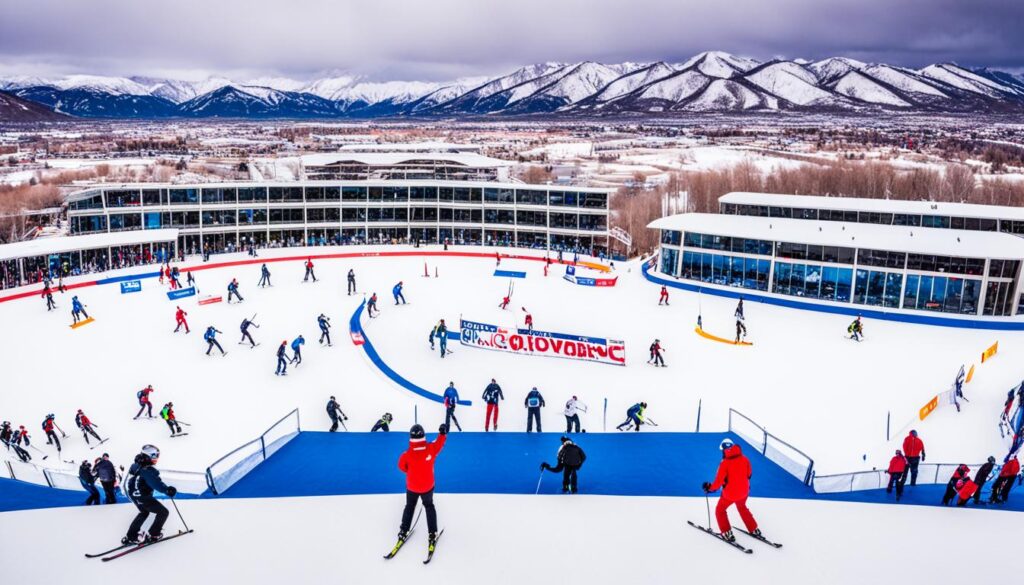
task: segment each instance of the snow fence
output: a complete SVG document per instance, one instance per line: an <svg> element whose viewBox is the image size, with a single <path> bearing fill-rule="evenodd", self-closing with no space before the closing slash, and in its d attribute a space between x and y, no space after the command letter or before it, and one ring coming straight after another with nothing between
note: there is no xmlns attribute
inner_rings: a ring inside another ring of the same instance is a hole
<svg viewBox="0 0 1024 585"><path fill-rule="evenodd" d="M213 495L220 495L299 434L300 430L299 410L296 408L273 425L259 437L237 448L219 459L208 467L205 474L205 481Z"/></svg>
<svg viewBox="0 0 1024 585"><path fill-rule="evenodd" d="M728 429L753 446L764 456L781 467L806 485L811 485L813 475L814 461L807 455L795 447L773 435L748 417L730 407L728 419Z"/></svg>
<svg viewBox="0 0 1024 585"><path fill-rule="evenodd" d="M887 488L889 476L885 470L875 470L818 476L813 476L812 487L816 493L837 493ZM941 463L933 464L919 464L916 483L924 485L944 484L948 482L954 472L960 464ZM981 464L970 465L972 477ZM993 472L997 476L1002 466L997 465Z"/></svg>
<svg viewBox="0 0 1024 585"><path fill-rule="evenodd" d="M85 491L78 477L77 471L70 471L43 467L32 463L14 460L4 462L10 478L21 481L63 490ZM205 474L198 472L191 472L160 469L161 477L168 485L174 485L180 493L198 495L204 493L208 488Z"/></svg>

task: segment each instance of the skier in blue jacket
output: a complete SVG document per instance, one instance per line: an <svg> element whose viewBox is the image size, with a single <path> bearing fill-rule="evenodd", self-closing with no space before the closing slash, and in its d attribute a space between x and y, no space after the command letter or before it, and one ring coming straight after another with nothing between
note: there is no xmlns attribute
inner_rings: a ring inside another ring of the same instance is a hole
<svg viewBox="0 0 1024 585"><path fill-rule="evenodd" d="M647 406L646 402L642 402L632 405L627 411L627 419L622 423L616 427L619 430L624 430L623 427L627 427L626 430L628 430L628 426L635 423L635 431L639 431L644 422L643 413Z"/></svg>
<svg viewBox="0 0 1024 585"><path fill-rule="evenodd" d="M213 326L209 326L204 334L204 339L208 344L208 349L205 355L209 355L215 345L223 355L227 355L214 336L218 333L222 333Z"/></svg>
<svg viewBox="0 0 1024 585"><path fill-rule="evenodd" d="M537 432L542 432L542 428L540 416L540 409L545 406L543 397L536 387L533 387L524 401L524 404L527 408L528 412L527 433L532 432L533 423L536 422Z"/></svg>
<svg viewBox="0 0 1024 585"><path fill-rule="evenodd" d="M455 411L459 397L457 390L454 386L454 382L450 382L448 386L443 393L444 405L446 409L446 420L445 424L447 428L450 428L450 423L454 422L457 429L461 431L461 427L455 415Z"/></svg>
<svg viewBox="0 0 1024 585"><path fill-rule="evenodd" d="M402 304L406 304L406 301L402 293L403 282L399 281L393 288L392 292L395 300L395 305L399 305L399 298Z"/></svg>
<svg viewBox="0 0 1024 585"><path fill-rule="evenodd" d="M321 335L319 342L321 346L326 338L327 345L331 346L332 344L329 331L330 327L330 319L321 313L318 317L317 321L321 331Z"/></svg>
<svg viewBox="0 0 1024 585"><path fill-rule="evenodd" d="M301 351L301 347L305 342L304 338L301 334L292 342L291 347L294 354L291 362L297 365L301 364L302 360Z"/></svg>
<svg viewBox="0 0 1024 585"><path fill-rule="evenodd" d="M89 319L89 316L85 310L84 305L80 301L77 296L73 296L72 301L72 311L74 322L77 323L80 318L79 314L84 315L85 319Z"/></svg>

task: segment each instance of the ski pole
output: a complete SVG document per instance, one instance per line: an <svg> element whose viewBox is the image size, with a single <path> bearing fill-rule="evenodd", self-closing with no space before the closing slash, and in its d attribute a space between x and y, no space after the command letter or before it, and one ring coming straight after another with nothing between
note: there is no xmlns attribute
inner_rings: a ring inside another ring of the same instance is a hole
<svg viewBox="0 0 1024 585"><path fill-rule="evenodd" d="M48 455L33 445L29 444L28 446L36 451L42 455L44 460L48 458Z"/></svg>
<svg viewBox="0 0 1024 585"><path fill-rule="evenodd" d="M187 525L182 516L174 498L170 496L170 499L182 523L185 528L186 532L191 532Z"/></svg>
<svg viewBox="0 0 1024 585"><path fill-rule="evenodd" d="M67 438L68 436L55 422L54 425L61 433L63 437L63 438Z"/></svg>
<svg viewBox="0 0 1024 585"><path fill-rule="evenodd" d="M179 420L176 419L176 422L182 425L188 426L192 426L191 424L183 421Z"/></svg>
<svg viewBox="0 0 1024 585"><path fill-rule="evenodd" d="M539 494L539 491L544 474L544 470L542 469L540 473L540 476L538 480L537 487L535 491L535 495Z"/></svg>
<svg viewBox="0 0 1024 585"><path fill-rule="evenodd" d="M711 519L710 512L709 495L708 493L705 489L705 495L707 512L707 516L708 520L707 520L709 530L711 527Z"/></svg>

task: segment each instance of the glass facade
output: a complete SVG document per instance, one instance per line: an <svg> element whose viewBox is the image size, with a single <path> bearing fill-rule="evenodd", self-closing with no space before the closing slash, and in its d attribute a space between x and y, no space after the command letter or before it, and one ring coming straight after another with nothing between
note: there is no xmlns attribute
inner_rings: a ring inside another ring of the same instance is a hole
<svg viewBox="0 0 1024 585"><path fill-rule="evenodd" d="M719 254L684 251L680 271L682 278L726 286L747 288L764 291L768 291L768 282L770 267L770 261L766 259L748 258Z"/></svg>
<svg viewBox="0 0 1024 585"><path fill-rule="evenodd" d="M824 266L798 263L776 262L773 276L772 292L782 294L839 302L849 302L851 297L853 269L833 266Z"/></svg>
<svg viewBox="0 0 1024 585"><path fill-rule="evenodd" d="M763 217L775 217L888 225L913 226L974 231L996 231L1015 234L1024 234L1024 221L1018 220L923 214L824 209L813 209L779 206L728 203L720 203L720 212L724 214Z"/></svg>

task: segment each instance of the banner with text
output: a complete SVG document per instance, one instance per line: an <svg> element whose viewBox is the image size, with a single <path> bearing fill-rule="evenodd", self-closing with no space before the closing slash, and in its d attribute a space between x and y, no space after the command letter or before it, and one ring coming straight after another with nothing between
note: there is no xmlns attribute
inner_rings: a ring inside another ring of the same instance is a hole
<svg viewBox="0 0 1024 585"><path fill-rule="evenodd" d="M460 320L460 344L469 346L516 354L554 357L602 363L621 366L625 366L625 347L623 341L559 333L513 329L472 321Z"/></svg>

